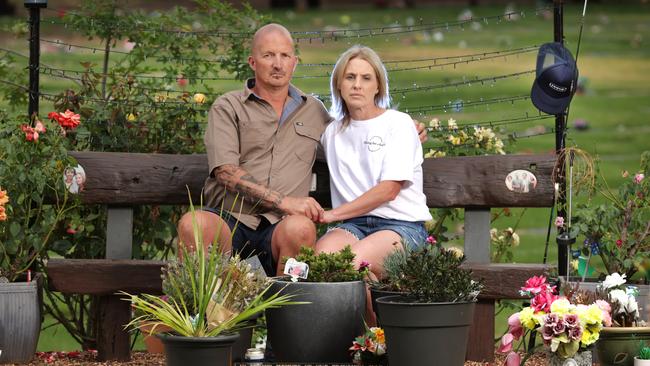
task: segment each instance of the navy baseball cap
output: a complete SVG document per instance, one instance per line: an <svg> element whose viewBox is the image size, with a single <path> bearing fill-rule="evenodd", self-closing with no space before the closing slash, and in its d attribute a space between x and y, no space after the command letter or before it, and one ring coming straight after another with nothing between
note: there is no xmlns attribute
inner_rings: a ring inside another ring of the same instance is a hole
<svg viewBox="0 0 650 366"><path fill-rule="evenodd" d="M545 43L540 47L537 58L536 77L531 92L531 99L533 104L540 110L549 114L558 114L562 113L566 110L570 103L577 86L578 72L575 60L570 52L559 42Z"/></svg>

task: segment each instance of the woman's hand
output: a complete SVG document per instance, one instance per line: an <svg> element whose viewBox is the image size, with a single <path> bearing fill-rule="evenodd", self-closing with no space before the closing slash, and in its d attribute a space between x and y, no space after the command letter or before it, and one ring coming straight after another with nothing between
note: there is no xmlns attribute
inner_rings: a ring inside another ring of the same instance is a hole
<svg viewBox="0 0 650 366"><path fill-rule="evenodd" d="M335 217L332 210L326 210L328 211L324 211L321 215L320 221L318 222L328 224L333 222L338 221Z"/></svg>

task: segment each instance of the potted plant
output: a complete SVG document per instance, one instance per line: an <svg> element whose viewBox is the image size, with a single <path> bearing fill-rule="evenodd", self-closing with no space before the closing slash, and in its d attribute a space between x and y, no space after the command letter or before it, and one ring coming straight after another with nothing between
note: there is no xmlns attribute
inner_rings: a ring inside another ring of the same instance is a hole
<svg viewBox="0 0 650 366"><path fill-rule="evenodd" d="M623 182L617 190L612 190L605 180L598 183L594 192L600 192L607 202L599 204L592 200L578 206L574 216L573 229L584 237L583 257L587 258L583 274L587 273L587 268L594 268L588 260L597 255L601 260L606 272L602 277L616 273L623 274L638 287L637 301L640 308L641 319L650 322L650 258L647 254L650 250L650 180L646 179L650 171L650 151L645 151L641 156L640 169L635 173L622 172Z"/></svg>
<svg viewBox="0 0 650 366"><path fill-rule="evenodd" d="M407 251L397 283L399 287L406 294L378 298L377 303L389 350L388 354L389 364L404 366L430 364L451 365L463 365L465 357L469 329L472 323L476 300L482 286L471 278L471 270L459 268L466 258L458 251L431 244L427 244L420 249Z"/></svg>
<svg viewBox="0 0 650 366"><path fill-rule="evenodd" d="M134 318L127 326L133 329L144 323L152 325L152 333L159 327L168 327L170 331L156 334L164 343L167 366L185 365L229 365L231 361L231 348L239 336L238 332L248 324L249 319L268 309L296 303L291 301L292 295L275 293L269 294L270 285L262 272L252 270L251 265L236 255L231 257L220 250L219 246L215 244L205 248L198 227L194 221L195 251L188 252L183 244L179 246L182 253L178 259L170 261L163 269L163 297L145 294L137 295L125 294L126 298L141 315Z"/></svg>
<svg viewBox="0 0 650 366"><path fill-rule="evenodd" d="M639 307L636 298L638 289L634 286L626 286L626 274L615 273L607 276L597 290L606 298L611 310L611 322L602 330L599 342L596 347L600 362L605 365L614 364L622 366L632 366L634 357L640 351L641 345L638 341L650 342L650 327L646 326L646 322L640 319Z"/></svg>
<svg viewBox="0 0 650 366"><path fill-rule="evenodd" d="M642 346L637 356L635 357L634 366L650 366L650 347L648 346Z"/></svg>
<svg viewBox="0 0 650 366"><path fill-rule="evenodd" d="M10 118L0 111L0 325L0 363L27 362L33 357L37 345L41 322L40 288L38 283L41 275L30 273L38 269L37 264L54 240L54 233L60 225L67 211L72 206L62 178L65 167L73 162L67 157L68 132L76 126L65 127L52 121L40 121L35 115L31 121L27 118ZM74 115L78 124L78 116L70 112L71 119Z"/></svg>
<svg viewBox="0 0 650 366"><path fill-rule="evenodd" d="M387 354L387 350L385 338L385 333L383 329L378 327L368 327L366 324L365 333L353 340L352 345L349 349L352 353L352 357L354 365L379 365L386 366L388 361Z"/></svg>
<svg viewBox="0 0 650 366"><path fill-rule="evenodd" d="M364 328L363 316L366 309L366 288L363 279L367 273L367 268L362 266L360 270L355 269L353 264L354 254L349 246L339 252L315 254L312 248L302 247L296 260L310 265L307 278L294 282L285 276L274 280L272 293L293 294L294 300L310 303L299 307L271 309L266 311L268 341L278 362L311 362L340 363L349 362L350 358L348 351L349 341L362 332Z"/></svg>
<svg viewBox="0 0 650 366"><path fill-rule="evenodd" d="M515 365L519 363L519 354L513 351L513 343L528 334L539 333L543 342L542 346L546 349L549 365L554 366L572 365L581 366L592 366L591 348L602 334L602 328L610 323L609 305L604 300L595 300L594 295L576 291L560 296L555 286L548 285L544 276L534 276L528 280L521 290L522 294L528 294L531 298L530 305L523 308L518 312L510 316L508 320L509 329L502 338L498 351L502 353L509 353L508 357L513 360ZM529 348L526 357L530 356L536 348ZM526 343L521 341L519 347ZM521 364L525 364L525 358Z"/></svg>
<svg viewBox="0 0 650 366"><path fill-rule="evenodd" d="M385 296L400 295L404 294L404 291L400 288L399 279L406 262L407 256L405 250L394 250L384 258L383 265L385 275L382 279L376 280L368 280L371 298L372 308L376 316L377 324L381 326L381 319L377 303L377 299Z"/></svg>

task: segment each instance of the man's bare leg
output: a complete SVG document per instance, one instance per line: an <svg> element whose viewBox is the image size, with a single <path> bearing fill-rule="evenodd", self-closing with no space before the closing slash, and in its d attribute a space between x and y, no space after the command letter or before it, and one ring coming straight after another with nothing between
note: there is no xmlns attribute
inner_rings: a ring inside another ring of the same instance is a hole
<svg viewBox="0 0 650 366"><path fill-rule="evenodd" d="M292 215L286 217L279 222L273 233L271 245L273 257L277 264L276 275L282 275L284 267L284 263L283 258L288 257L294 257L299 253L300 247L304 246L311 247L315 247L316 237L316 228L314 223L307 217L299 215Z"/></svg>
<svg viewBox="0 0 650 366"><path fill-rule="evenodd" d="M179 245L185 245L186 249L190 250L194 250L195 246L195 239L193 222L196 220L197 226L202 236L202 240L206 249L217 239L222 252L230 252L232 247L231 238L231 231L227 223L218 215L212 212L197 210L197 211L185 213L179 221L178 227ZM182 253L179 249L179 255Z"/></svg>

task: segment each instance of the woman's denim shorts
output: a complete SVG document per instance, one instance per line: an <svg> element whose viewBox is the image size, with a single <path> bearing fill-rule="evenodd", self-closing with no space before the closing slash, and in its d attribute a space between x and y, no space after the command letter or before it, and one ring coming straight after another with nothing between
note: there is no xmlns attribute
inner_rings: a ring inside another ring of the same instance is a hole
<svg viewBox="0 0 650 366"><path fill-rule="evenodd" d="M346 220L329 229L341 229L350 233L360 240L376 232L384 230L390 230L395 232L400 236L405 247L411 249L416 249L424 245L428 234L422 221L414 222L391 219L382 218L374 216L362 216Z"/></svg>

